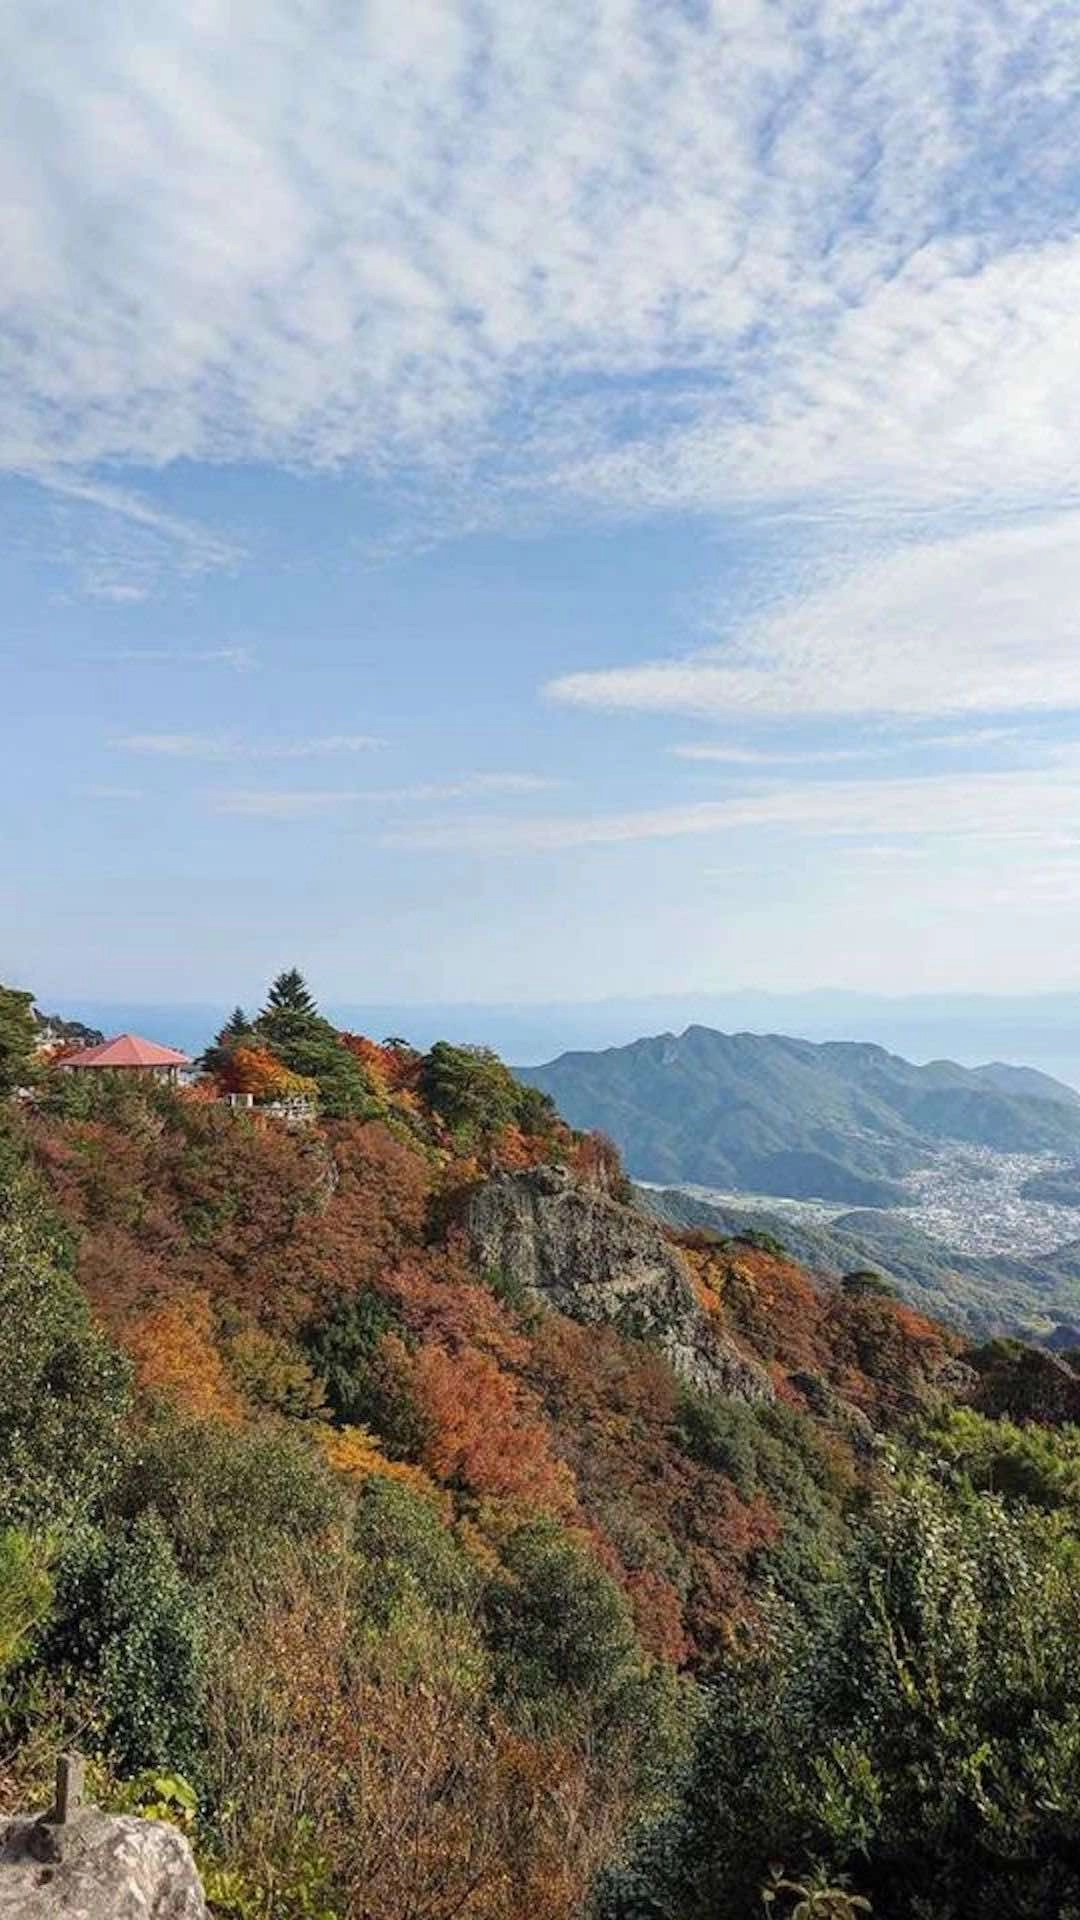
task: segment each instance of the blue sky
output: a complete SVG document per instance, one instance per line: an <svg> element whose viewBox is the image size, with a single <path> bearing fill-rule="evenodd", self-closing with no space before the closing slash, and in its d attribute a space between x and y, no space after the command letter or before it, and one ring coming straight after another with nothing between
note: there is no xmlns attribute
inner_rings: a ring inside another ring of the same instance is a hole
<svg viewBox="0 0 1080 1920"><path fill-rule="evenodd" d="M538 1001L762 989L1022 992L1076 985L1080 901L1080 14L1071 0L567 0L557 9L490 0L151 0L134 13L14 0L0 22L0 180L6 260L0 280L0 588L3 592L0 927L3 972L51 998L251 999L279 964L299 960L328 1001Z"/></svg>

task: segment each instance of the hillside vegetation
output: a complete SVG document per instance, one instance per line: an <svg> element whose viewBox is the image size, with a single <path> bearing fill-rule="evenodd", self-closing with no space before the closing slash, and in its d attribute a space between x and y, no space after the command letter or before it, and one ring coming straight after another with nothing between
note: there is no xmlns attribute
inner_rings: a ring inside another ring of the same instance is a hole
<svg viewBox="0 0 1080 1920"><path fill-rule="evenodd" d="M635 1208L617 1155L604 1138L575 1131L487 1051L336 1034L294 973L280 977L259 1016L233 1015L191 1090L36 1065L27 1003L0 990L0 1081L14 1091L0 1108L0 1790L5 1805L44 1800L55 1746L80 1744L102 1801L176 1820L192 1834L217 1920L713 1920L759 1914L764 1887L778 1913L933 1917L1080 1915L1080 1433L1080 1382L1069 1361L1003 1341L975 1349L897 1300L867 1271L825 1288L771 1244L687 1232L665 1241ZM483 1248L527 1230L530 1259L491 1264ZM272 1117L288 1094L316 1106L310 1125ZM698 1385L703 1353L730 1391ZM252 1091L250 1111L222 1103L227 1091Z"/></svg>
<svg viewBox="0 0 1080 1920"><path fill-rule="evenodd" d="M774 1035L724 1034L693 1025L680 1036L668 1034L597 1053L569 1053L542 1067L520 1070L523 1081L547 1091L573 1125L601 1128L619 1142L632 1176L663 1185L689 1184L839 1201L853 1207L877 1208L904 1203L900 1178L926 1162L943 1141L1011 1152L1052 1152L1075 1158L1080 1141L1080 1101L1074 1091L1039 1073L996 1065L970 1071L947 1061L915 1066L878 1046L848 1042L815 1043Z"/></svg>

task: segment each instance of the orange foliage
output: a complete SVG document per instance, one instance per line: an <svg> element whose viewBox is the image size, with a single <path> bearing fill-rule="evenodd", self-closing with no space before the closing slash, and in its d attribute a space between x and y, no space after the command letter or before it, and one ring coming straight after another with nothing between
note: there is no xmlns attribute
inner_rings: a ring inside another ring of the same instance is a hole
<svg viewBox="0 0 1080 1920"><path fill-rule="evenodd" d="M497 1366L488 1354L468 1349L453 1355L441 1346L427 1346L417 1355L414 1365L414 1391L430 1430L424 1449L425 1464L439 1478L477 1495L526 1500L530 1505L566 1513L575 1505L573 1478L567 1465L553 1454L550 1435L534 1396Z"/></svg>
<svg viewBox="0 0 1080 1920"><path fill-rule="evenodd" d="M366 1036L345 1032L340 1037L343 1045L365 1068L370 1085L377 1096L386 1097L390 1089L390 1083L387 1056L388 1051Z"/></svg>
<svg viewBox="0 0 1080 1920"><path fill-rule="evenodd" d="M474 1348L512 1367L525 1365L530 1343L489 1289L478 1281L461 1240L452 1240L446 1248L413 1253L376 1281L379 1291L393 1303L404 1325L413 1333L433 1340L453 1351Z"/></svg>
<svg viewBox="0 0 1080 1920"><path fill-rule="evenodd" d="M419 1085L422 1066L422 1056L411 1048L385 1046L365 1036L344 1031L340 1037L343 1045L362 1063L377 1094L393 1096L415 1093Z"/></svg>
<svg viewBox="0 0 1080 1920"><path fill-rule="evenodd" d="M903 1410L959 1346L957 1338L901 1302L882 1295L850 1296L814 1278L790 1260L744 1243L712 1245L693 1234L675 1236L691 1271L698 1299L722 1325L767 1362L779 1395L789 1403L805 1406L805 1398L790 1387L788 1374L814 1373L877 1422Z"/></svg>
<svg viewBox="0 0 1080 1920"><path fill-rule="evenodd" d="M319 1433L319 1444L326 1459L334 1470L354 1480L362 1481L374 1475L392 1478L406 1485L446 1512L450 1506L447 1497L421 1468L387 1458L370 1432L359 1425L338 1428L322 1428Z"/></svg>
<svg viewBox="0 0 1080 1920"><path fill-rule="evenodd" d="M671 1582L662 1574L652 1569L644 1568L630 1574L625 1582L641 1644L655 1657L677 1667L685 1665L692 1651L692 1643L686 1631L681 1599Z"/></svg>
<svg viewBox="0 0 1080 1920"><path fill-rule="evenodd" d="M242 1416L241 1402L229 1380L216 1342L210 1301L204 1293L193 1293L184 1299L165 1302L129 1328L125 1339L135 1363L137 1379L142 1387L168 1397L182 1413L200 1419L218 1419L234 1425Z"/></svg>
<svg viewBox="0 0 1080 1920"><path fill-rule="evenodd" d="M717 1263L709 1257L709 1252L705 1247L694 1244L689 1235L680 1240L680 1249L689 1271L698 1303L709 1313L721 1313L722 1309L721 1277Z"/></svg>
<svg viewBox="0 0 1080 1920"><path fill-rule="evenodd" d="M580 1178L606 1192L616 1192L626 1179L620 1154L613 1141L601 1132L593 1131L584 1135L576 1144L568 1162Z"/></svg>
<svg viewBox="0 0 1080 1920"><path fill-rule="evenodd" d="M313 1097L317 1091L315 1082L287 1070L267 1047L240 1045L229 1051L217 1077L224 1092L251 1095L257 1100L269 1100L294 1097Z"/></svg>
<svg viewBox="0 0 1080 1920"><path fill-rule="evenodd" d="M491 1148L491 1159L494 1166L504 1171L519 1171L534 1165L542 1144L533 1137L525 1135L518 1127L514 1126L506 1128L494 1138Z"/></svg>

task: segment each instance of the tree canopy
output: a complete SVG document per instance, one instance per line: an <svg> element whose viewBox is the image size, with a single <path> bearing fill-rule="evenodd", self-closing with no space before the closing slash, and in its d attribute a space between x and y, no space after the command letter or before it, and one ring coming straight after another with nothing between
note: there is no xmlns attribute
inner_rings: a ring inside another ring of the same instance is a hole
<svg viewBox="0 0 1080 1920"><path fill-rule="evenodd" d="M33 1013L34 997L31 993L8 986L0 985L0 1097L29 1081L38 1035Z"/></svg>

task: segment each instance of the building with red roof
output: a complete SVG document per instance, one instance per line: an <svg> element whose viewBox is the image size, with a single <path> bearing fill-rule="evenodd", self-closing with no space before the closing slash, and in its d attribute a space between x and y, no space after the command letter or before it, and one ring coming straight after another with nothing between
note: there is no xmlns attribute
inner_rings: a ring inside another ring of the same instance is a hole
<svg viewBox="0 0 1080 1920"><path fill-rule="evenodd" d="M158 1044L133 1034L123 1034L101 1044L81 1049L60 1059L56 1064L63 1070L94 1070L135 1072L147 1074L161 1080L174 1081L193 1064L189 1056L176 1049Z"/></svg>

